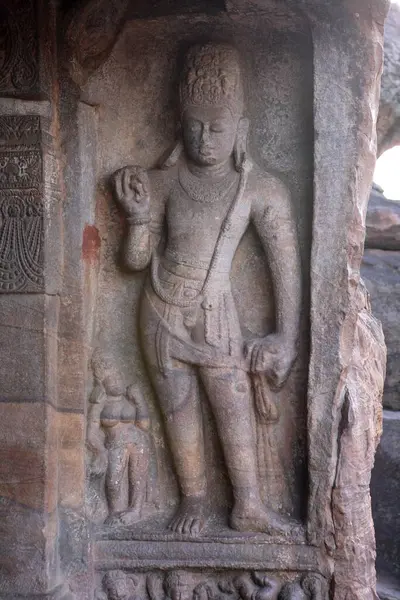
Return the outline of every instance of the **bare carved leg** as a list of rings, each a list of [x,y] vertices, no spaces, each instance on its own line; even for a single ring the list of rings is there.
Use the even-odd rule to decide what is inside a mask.
[[[129,486],[129,500],[128,509],[119,514],[119,522],[124,525],[131,525],[141,520],[143,506],[145,502],[149,461],[149,449],[145,434],[143,434],[143,440],[131,444],[127,447],[128,459],[127,473]],[[141,432],[135,432],[138,436]]]
[[[234,494],[234,505],[229,523],[233,529],[241,531],[258,531],[273,534],[289,534],[293,525],[272,511],[268,510],[262,503],[259,491],[256,468],[255,445],[251,416],[251,392],[247,376],[244,372],[237,369],[201,369],[201,376],[209,398],[215,417]]]
[[[197,535],[204,526],[207,518],[206,487],[203,434],[196,371],[192,368],[182,363],[174,363],[178,366],[170,370],[164,376],[155,370],[152,373],[152,381],[157,394],[164,417],[164,422],[181,493],[181,503],[169,526],[170,529],[180,534]]]
[[[136,444],[132,445],[129,461],[129,508],[140,516],[146,497],[149,462],[149,448],[147,440],[143,434],[143,439]]]
[[[109,517],[107,521],[111,522],[114,514],[119,512],[126,507],[124,495],[124,485],[127,475],[128,453],[126,447],[120,446],[110,449],[108,455],[108,464],[105,481],[106,490],[106,494],[109,510]]]

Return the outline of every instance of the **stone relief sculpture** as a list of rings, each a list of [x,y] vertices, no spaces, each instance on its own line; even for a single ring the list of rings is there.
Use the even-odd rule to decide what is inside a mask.
[[[103,577],[102,582],[102,589],[97,590],[95,596],[95,600],[140,600],[140,598],[133,594],[133,592],[137,584],[137,578],[134,576],[129,576],[121,570],[108,571]]]
[[[92,365],[95,381],[90,400],[88,423],[87,442],[91,457],[90,472],[97,474],[105,474],[105,491],[109,513],[107,523],[111,525],[118,524],[127,525],[141,520],[143,507],[147,497],[148,487],[149,449],[149,433],[150,421],[147,407],[139,389],[132,384],[126,388],[119,370],[97,349],[92,359]]]
[[[142,598],[150,600],[307,600],[328,600],[328,587],[326,579],[319,574],[309,573],[288,581],[265,572],[240,572],[232,574],[220,574],[216,573],[201,576],[184,570],[170,570],[165,573],[155,572],[149,574],[141,573],[128,575],[120,570],[113,570],[107,572],[102,578],[102,590],[98,590],[96,600],[138,600]]]
[[[36,36],[37,17],[35,3],[31,0],[1,0],[0,5],[2,28],[2,51],[0,61],[0,92],[14,95],[32,93],[37,92],[39,87],[38,40]]]
[[[140,327],[144,356],[162,414],[181,494],[180,506],[168,527],[175,532],[195,536],[205,527],[209,513],[202,425],[198,385],[200,380],[206,392],[215,418],[233,493],[234,504],[230,517],[230,527],[239,531],[290,534],[294,524],[264,506],[260,497],[252,416],[254,395],[256,418],[271,423],[279,417],[271,398],[271,390],[285,384],[296,357],[301,296],[301,278],[296,230],[288,191],[283,182],[253,164],[247,150],[248,121],[244,116],[244,98],[238,54],[230,45],[209,43],[194,47],[188,52],[180,81],[180,112],[181,138],[162,167],[147,172],[138,166],[125,167],[112,175],[115,198],[126,214],[129,227],[124,247],[125,262],[132,271],[140,271],[151,265],[141,300]],[[250,223],[254,225],[266,254],[272,274],[276,309],[276,332],[263,338],[244,341],[231,289],[230,274],[233,257],[244,233]]]
[[[242,600],[277,600],[283,583],[273,576],[258,572],[253,572],[239,575],[230,580],[219,585],[220,590],[228,594],[234,598],[239,598]]]
[[[44,229],[43,225],[44,209],[42,197],[43,181],[43,163],[40,144],[41,124],[39,116],[8,116],[0,116],[0,293],[14,293],[37,292],[43,290],[44,280]]]

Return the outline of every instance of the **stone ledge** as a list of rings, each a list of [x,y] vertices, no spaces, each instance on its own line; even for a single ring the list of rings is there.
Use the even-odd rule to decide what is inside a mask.
[[[1,114],[14,116],[15,115],[34,115],[51,118],[52,114],[51,103],[47,100],[37,100],[39,99],[32,100],[22,99],[11,97],[1,97]]]
[[[303,544],[286,544],[262,542],[244,543],[240,544],[223,541],[206,541],[201,537],[201,543],[194,541],[183,541],[159,540],[156,545],[147,540],[98,540],[95,544],[94,555],[95,570],[121,569],[125,570],[148,569],[199,568],[228,569],[243,569],[275,571],[307,571],[320,573],[325,576],[329,576],[332,571],[330,561],[318,548]]]

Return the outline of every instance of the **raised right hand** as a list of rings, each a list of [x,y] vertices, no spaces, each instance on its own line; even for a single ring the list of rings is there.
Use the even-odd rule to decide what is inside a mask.
[[[145,217],[150,215],[150,205],[149,180],[146,172],[141,166],[127,166],[115,172],[112,177],[112,181],[115,195],[117,201],[125,211],[128,217]]]

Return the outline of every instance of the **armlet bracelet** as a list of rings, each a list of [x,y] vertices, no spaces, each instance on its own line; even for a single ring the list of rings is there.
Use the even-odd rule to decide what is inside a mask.
[[[152,221],[151,220],[150,216],[130,216],[132,217],[127,217],[127,222],[131,225],[141,225],[148,224]]]

